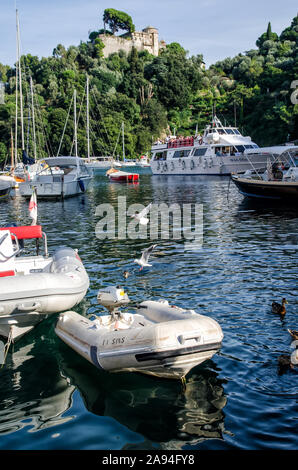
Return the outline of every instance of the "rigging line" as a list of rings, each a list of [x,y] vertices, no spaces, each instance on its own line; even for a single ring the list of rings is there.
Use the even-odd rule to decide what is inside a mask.
[[[96,134],[91,125],[90,127],[90,132],[94,138],[95,141],[96,139]],[[109,153],[106,150],[105,146],[100,143],[99,147],[103,150],[103,153]],[[92,143],[92,138],[91,141],[91,145],[93,153],[94,154],[93,144]]]
[[[44,123],[42,118],[42,114],[41,110],[40,105],[37,99],[35,88],[35,87],[32,80],[32,87],[33,97],[32,103],[33,107],[35,102],[36,111],[39,113],[39,122],[41,127],[41,131],[43,135],[44,141],[44,146],[45,146],[48,153],[48,155],[54,155],[51,145],[50,138],[49,140],[48,135],[45,129]],[[29,86],[28,81],[30,82],[32,79],[32,75],[31,70],[25,63],[23,57],[22,66],[23,72],[25,80],[24,79],[26,93],[28,94],[28,90]],[[40,149],[42,148],[41,143],[40,136],[38,136],[39,143]],[[30,86],[30,94],[31,92],[31,84]],[[33,109],[33,113],[34,115],[34,111]]]
[[[84,93],[81,101],[78,117],[76,121],[76,127],[78,127],[78,125],[80,118],[81,113],[84,100],[85,96],[86,89],[85,91],[84,89]],[[74,136],[71,147],[70,155],[72,155],[73,146],[75,142],[75,136]]]
[[[115,153],[117,145],[118,145],[118,143],[122,129],[122,125],[121,125],[118,135],[117,141],[113,151],[112,157],[114,158]]]
[[[34,85],[32,80],[32,91],[30,86],[30,94],[32,94],[32,98],[31,102],[32,108],[32,116],[34,116],[34,110],[33,108],[35,104],[36,113],[38,116],[38,123],[41,129],[42,134],[44,139],[43,145],[41,145],[41,141],[39,133],[37,133],[39,144],[40,150],[44,145],[49,156],[54,154],[52,150],[50,141],[45,130],[45,126],[43,121],[41,108],[39,103],[37,99]],[[30,84],[32,79],[31,75],[31,71],[24,63],[23,67],[26,80],[25,81],[26,91],[28,96],[28,76],[29,78]],[[36,154],[35,146],[34,148],[34,154]],[[33,128],[33,135],[35,132]],[[32,127],[33,125],[33,119],[32,121]],[[35,137],[36,139],[36,134]]]
[[[43,120],[42,112],[38,102],[35,99],[35,101],[37,104],[37,113],[39,118],[39,122],[41,129],[41,133],[43,137],[44,141],[43,145],[45,146],[48,153],[48,155],[53,155],[53,150],[52,152],[51,144],[48,145],[48,141]],[[39,143],[40,141],[40,136],[39,138]],[[42,148],[41,144],[40,147],[41,148]]]
[[[73,101],[73,94],[72,97],[69,107],[67,116],[64,127],[62,135],[60,141],[59,147],[57,153],[57,155],[56,155],[58,158],[60,151],[61,147],[65,132],[69,116]]]
[[[99,126],[98,125],[96,118],[93,113],[91,109],[91,116],[93,119],[97,128],[98,132],[99,135],[103,137],[103,142],[104,140],[104,135],[101,130]],[[106,145],[105,141],[104,144],[101,145],[104,150],[106,151],[105,145]],[[108,148],[108,152],[106,153],[110,153],[110,149],[107,147]],[[95,135],[96,138],[96,136],[95,132],[93,129],[93,131]],[[92,125],[91,123],[91,127],[92,129]]]
[[[102,122],[106,133],[108,138],[109,143],[110,147],[112,145],[110,139],[109,140],[109,135],[106,128],[103,118],[101,114],[99,106],[93,89],[91,91],[93,95],[97,108],[99,112],[100,116]]]

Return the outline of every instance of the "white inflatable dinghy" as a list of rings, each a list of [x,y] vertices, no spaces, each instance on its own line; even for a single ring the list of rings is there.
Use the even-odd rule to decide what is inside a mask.
[[[99,302],[110,310],[110,314],[99,316],[92,320],[71,311],[60,314],[55,329],[56,334],[67,344],[78,353],[98,368],[113,372],[126,371],[136,371],[161,377],[183,379],[193,367],[212,357],[221,347],[223,335],[220,325],[214,319],[199,314],[192,310],[187,310],[174,306],[169,305],[167,301],[144,301],[137,308],[137,313],[118,312],[117,307],[127,304],[129,300],[127,295],[121,288],[111,287],[99,292],[98,297]]]
[[[46,237],[40,225],[34,226],[0,228],[0,336],[16,338],[31,330],[38,323],[49,315],[67,310],[78,304],[84,297],[89,286],[89,279],[82,262],[76,251],[67,247],[58,247],[51,257],[48,254]],[[37,247],[37,254],[33,256],[21,256],[22,250],[19,245],[25,240],[32,239],[40,240],[42,237],[44,241],[44,255],[39,255]]]

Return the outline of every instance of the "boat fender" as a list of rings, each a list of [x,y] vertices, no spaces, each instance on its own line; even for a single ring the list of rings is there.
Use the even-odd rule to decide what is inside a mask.
[[[163,168],[164,171],[167,171],[168,167],[167,168],[167,163],[164,163]]]
[[[184,160],[182,162],[182,169],[185,169],[186,168],[186,164]]]
[[[81,179],[78,180],[79,186],[82,192],[85,192],[85,188],[84,183]]]
[[[191,161],[191,169],[194,169],[195,165],[194,161],[192,159]]]
[[[171,162],[171,170],[173,171],[175,169],[174,162]]]
[[[160,170],[160,163],[158,161],[157,166],[157,170]]]

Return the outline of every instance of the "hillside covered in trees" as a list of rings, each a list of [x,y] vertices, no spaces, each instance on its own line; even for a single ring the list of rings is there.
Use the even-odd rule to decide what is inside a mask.
[[[177,43],[170,43],[156,58],[145,51],[139,52],[134,49],[127,55],[122,51],[103,58],[103,44],[94,32],[90,34],[88,41],[67,48],[58,43],[51,57],[40,59],[29,54],[22,56],[25,146],[32,156],[32,114],[29,76],[33,79],[34,91],[33,95],[35,114],[37,153],[39,157],[57,154],[63,132],[64,138],[60,148],[60,155],[71,155],[74,131],[72,112],[73,90],[77,89],[78,141],[79,155],[85,158],[87,149],[86,128],[86,78],[88,74],[90,83],[90,134],[92,155],[121,154],[121,140],[117,141],[122,122],[125,122],[125,147],[127,156],[134,157],[149,151],[153,140],[175,129],[177,134],[193,135],[197,125],[200,132],[210,120],[213,105],[218,116],[229,124],[235,124],[260,145],[274,145],[298,139],[298,104],[291,102],[291,84],[298,76],[298,16],[279,36],[272,32],[270,22],[267,29],[256,42],[256,48],[218,62],[205,70],[202,55],[188,57],[187,52]],[[11,136],[14,132],[15,116],[16,68],[0,64],[0,81],[5,82],[5,103],[0,105],[0,164],[10,154]],[[129,29],[133,30],[133,24],[129,24]],[[20,140],[18,144],[21,152]],[[65,127],[68,114],[68,123]]]

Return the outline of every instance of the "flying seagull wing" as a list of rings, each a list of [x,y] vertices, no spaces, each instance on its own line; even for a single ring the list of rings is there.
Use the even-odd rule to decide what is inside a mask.
[[[138,215],[139,218],[142,218],[146,216],[150,210],[150,209],[152,205],[152,203],[151,203],[141,211]]]
[[[142,253],[141,260],[145,263],[147,263],[152,252],[157,245],[153,245],[148,248],[142,251]]]

